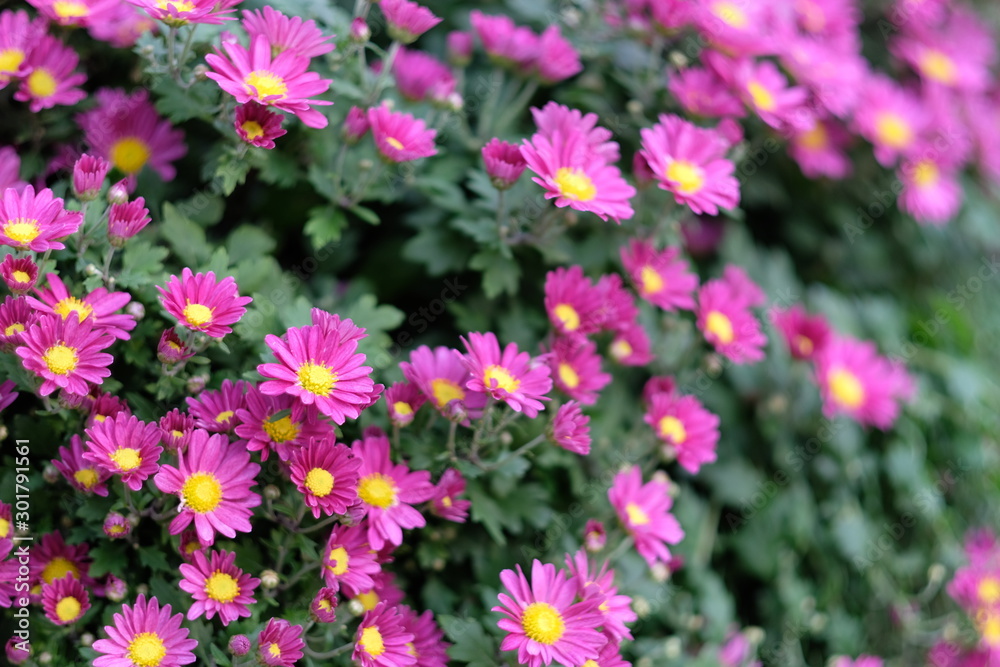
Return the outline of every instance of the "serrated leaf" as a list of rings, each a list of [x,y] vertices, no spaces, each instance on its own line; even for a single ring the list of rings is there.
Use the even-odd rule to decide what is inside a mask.
[[[470,619],[463,619],[448,615],[439,615],[437,619],[448,638],[454,643],[448,650],[449,657],[455,660],[463,661],[471,665],[483,667],[496,665],[496,647],[495,640],[484,632],[481,624],[477,621]]]
[[[161,227],[162,235],[172,247],[182,262],[190,266],[200,266],[209,259],[210,246],[206,242],[204,230],[181,212],[177,207],[167,201],[163,206],[163,223]]]
[[[229,235],[226,245],[228,250],[231,264],[237,264],[247,259],[254,259],[269,255],[274,249],[277,243],[270,235],[257,227],[246,224],[240,226]]]
[[[140,562],[145,566],[154,571],[158,571],[167,572],[173,569],[168,563],[161,549],[146,548],[144,549],[139,549],[138,554]]]
[[[162,262],[169,254],[167,249],[161,246],[155,246],[146,241],[138,241],[134,240],[126,245],[122,257],[122,270],[118,280],[118,285],[122,287],[132,287],[144,285],[153,281],[154,274],[157,278],[163,270]]]
[[[360,205],[354,205],[349,210],[364,221],[373,225],[378,225],[381,221],[378,215],[372,210]]]
[[[304,229],[305,233],[315,248],[321,248],[332,242],[339,240],[343,231],[347,226],[348,221],[342,209],[331,206],[324,206],[311,209]]]
[[[484,292],[488,298],[494,298],[504,292],[513,295],[517,294],[521,272],[519,265],[511,258],[505,257],[493,250],[485,250],[472,257],[469,264],[470,268],[476,269],[483,272],[483,286]]]

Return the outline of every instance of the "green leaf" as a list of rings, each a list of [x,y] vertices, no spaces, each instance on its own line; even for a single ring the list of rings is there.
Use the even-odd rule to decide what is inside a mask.
[[[245,224],[240,226],[229,235],[226,246],[228,250],[231,263],[237,264],[246,259],[256,259],[268,255],[274,250],[276,243],[272,236],[257,227]]]
[[[332,242],[339,240],[343,231],[347,226],[347,219],[342,209],[332,206],[322,206],[311,209],[309,213],[309,218],[304,228],[304,232],[309,238],[314,248],[321,248]]]
[[[476,667],[489,667],[497,665],[495,640],[486,634],[478,621],[470,619],[464,619],[448,615],[439,615],[437,619],[448,638],[454,643],[448,650],[449,657]]]
[[[210,247],[206,242],[204,230],[185,215],[171,203],[167,202],[163,206],[163,223],[161,227],[161,233],[184,264],[191,266],[200,266],[209,259]]]
[[[168,572],[173,569],[168,563],[162,550],[153,548],[144,548],[138,550],[139,561],[145,566],[154,571]]]
[[[119,287],[135,287],[147,284],[158,280],[163,269],[162,262],[169,254],[167,249],[161,246],[155,246],[146,241],[138,241],[134,240],[126,245],[122,257],[122,271],[117,280]]]
[[[483,272],[483,287],[485,295],[489,298],[494,298],[505,292],[514,296],[518,290],[520,274],[520,268],[515,260],[503,256],[494,250],[484,250],[472,257],[469,264],[470,268],[476,269]]]
[[[364,221],[373,225],[379,225],[381,220],[378,215],[373,211],[363,206],[355,205],[350,208],[349,210]]]

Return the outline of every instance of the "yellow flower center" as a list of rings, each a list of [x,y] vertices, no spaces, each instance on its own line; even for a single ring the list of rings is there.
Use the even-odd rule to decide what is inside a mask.
[[[119,535],[124,533],[126,529],[123,525],[115,524],[108,527],[108,532],[115,535]]]
[[[358,494],[362,501],[370,505],[384,509],[388,508],[396,503],[397,488],[393,479],[380,473],[374,473],[361,479],[358,489]]]
[[[1000,647],[1000,614],[985,612],[983,620],[981,622],[981,633],[985,644],[990,647]]]
[[[71,312],[76,312],[78,319],[81,322],[93,312],[93,308],[90,305],[75,297],[67,297],[56,304],[52,309],[65,320]]]
[[[107,415],[97,414],[93,416],[94,420],[99,423],[103,423],[107,418]]]
[[[15,218],[9,219],[3,227],[3,234],[20,246],[26,246],[40,235],[40,228],[37,220],[29,218]]]
[[[302,388],[311,393],[318,396],[329,396],[336,385],[338,378],[337,374],[331,371],[324,365],[306,362],[299,367],[297,375],[299,384]]]
[[[179,12],[190,12],[195,10],[196,6],[188,0],[158,0],[156,4],[160,10],[166,11],[172,8]]]
[[[802,147],[808,150],[818,151],[824,149],[828,146],[829,140],[828,134],[823,124],[817,121],[811,129],[798,136],[797,143]]]
[[[205,472],[198,472],[189,476],[182,486],[181,491],[184,504],[195,512],[201,514],[211,512],[220,504],[223,493],[221,484],[213,474]]]
[[[988,606],[994,605],[1000,601],[1000,579],[988,576],[982,579],[977,590],[978,596],[983,605]]]
[[[154,632],[143,632],[135,635],[128,647],[127,656],[137,667],[158,667],[167,653],[167,649],[162,639]]]
[[[333,488],[334,484],[334,478],[332,474],[325,469],[316,467],[310,470],[307,474],[304,480],[305,485],[312,495],[321,498],[329,495]]]
[[[48,562],[42,570],[41,577],[46,584],[50,584],[57,579],[59,579],[69,574],[78,579],[80,574],[78,567],[70,560],[62,556],[56,556]]]
[[[548,645],[554,644],[562,638],[565,632],[565,622],[563,617],[556,608],[546,602],[535,602],[528,605],[524,610],[521,623],[526,635],[533,640]]]
[[[56,0],[52,5],[53,12],[60,18],[78,18],[88,16],[89,10],[86,4],[69,0]]]
[[[876,120],[876,136],[879,142],[891,148],[900,149],[907,147],[913,140],[913,131],[905,119],[892,112],[882,112]]]
[[[453,400],[464,400],[466,394],[464,390],[455,382],[445,378],[437,378],[431,381],[431,388],[436,407],[441,408]]]
[[[575,389],[580,383],[580,379],[578,374],[570,364],[563,362],[558,365],[558,373],[561,381],[568,389]]]
[[[298,436],[300,429],[300,425],[292,420],[290,416],[284,416],[284,417],[263,422],[262,427],[265,432],[275,443],[283,443],[293,440]]]
[[[266,103],[279,101],[284,98],[287,92],[287,86],[284,81],[283,78],[268,70],[254,70],[247,75],[244,81],[246,92],[249,94],[254,95],[261,100],[265,98],[274,97]]]
[[[677,191],[683,194],[691,194],[699,191],[703,187],[705,180],[704,171],[698,166],[688,161],[682,160],[675,160],[668,165],[665,173],[666,179],[674,183]]]
[[[453,506],[453,502],[451,497],[450,496],[446,496],[441,499],[441,503],[445,508],[449,508]]]
[[[74,371],[78,364],[79,360],[76,349],[62,344],[57,344],[47,349],[41,358],[51,372],[57,375],[66,375]]]
[[[56,615],[61,622],[68,623],[78,618],[82,609],[81,603],[74,596],[69,596],[62,598],[55,606]]]
[[[488,388],[499,388],[510,394],[516,392],[520,385],[520,380],[516,379],[506,368],[495,364],[491,364],[485,370],[483,380],[484,385]]]
[[[807,356],[811,355],[814,349],[814,344],[812,340],[803,335],[799,334],[794,338],[794,342],[796,345],[799,352],[802,356]]]
[[[648,524],[650,520],[644,510],[634,503],[628,503],[625,508],[628,520],[628,522],[634,526],[639,526]]]
[[[319,601],[318,606],[321,610],[325,611],[329,611],[333,609],[333,606],[329,600],[324,598]]]
[[[5,336],[11,336],[16,333],[20,333],[25,330],[25,326],[21,323],[16,322],[5,328],[4,333]]]
[[[348,553],[344,547],[336,547],[329,552],[328,561],[333,564],[326,567],[335,575],[339,576],[347,572],[349,563],[349,557]]]
[[[706,330],[715,336],[718,342],[724,345],[730,344],[734,339],[734,334],[732,324],[729,318],[725,315],[718,311],[713,310],[709,312],[706,318]]]
[[[923,188],[933,186],[939,179],[939,169],[933,161],[929,160],[922,160],[913,169],[912,176],[913,182],[919,187]]]
[[[392,147],[397,150],[401,150],[404,148],[404,144],[395,138],[390,136],[386,138],[386,142]]]
[[[590,177],[582,169],[563,167],[557,170],[554,180],[562,197],[575,201],[590,201],[596,197],[597,189]]]
[[[37,98],[46,98],[52,96],[56,91],[58,87],[58,83],[55,77],[47,70],[43,68],[36,68],[27,78],[27,86],[33,96]]]
[[[179,430],[175,429],[171,431],[171,435],[175,438],[179,438],[183,437],[184,433]]]
[[[714,15],[724,23],[734,28],[741,29],[745,28],[748,24],[748,18],[744,11],[734,2],[723,0],[712,4],[712,11]]]
[[[109,152],[110,159],[114,166],[124,173],[133,174],[141,170],[151,156],[150,148],[145,142],[137,137],[132,136],[120,139],[113,144]]]
[[[212,575],[207,578],[205,584],[205,592],[209,598],[222,603],[228,603],[234,600],[240,594],[240,587],[238,581],[229,574],[219,571],[215,571]]]
[[[747,84],[747,89],[753,101],[755,107],[766,112],[772,112],[776,107],[776,101],[772,93],[762,84],[758,81],[752,80]]]
[[[98,483],[99,477],[94,468],[83,468],[73,473],[74,480],[88,490],[93,487]]]
[[[599,663],[598,663],[593,659],[589,659],[583,663],[582,667],[600,667]]]
[[[665,439],[670,441],[673,445],[681,445],[686,441],[687,435],[686,430],[682,422],[677,418],[673,416],[665,416],[659,420],[658,426],[660,435]]]
[[[612,355],[616,360],[621,361],[630,357],[633,353],[633,349],[626,339],[617,339],[611,344],[610,349]]]
[[[946,85],[952,85],[956,78],[956,68],[953,60],[940,51],[931,49],[925,52],[920,59],[919,66],[920,71],[926,77]]]
[[[202,327],[211,323],[214,310],[207,307],[201,304],[193,303],[188,302],[181,314],[187,323],[193,327]]]
[[[263,136],[264,132],[262,126],[254,120],[249,120],[244,122],[241,126],[243,130],[246,134],[248,139],[252,140]]]
[[[656,294],[663,290],[665,286],[665,282],[660,274],[651,266],[647,265],[642,267],[640,274],[640,283],[642,292],[646,294]]]
[[[10,532],[10,521],[4,518],[0,517],[0,538],[5,538],[9,536]]]
[[[230,410],[226,410],[221,412],[216,416],[215,421],[216,423],[221,424],[231,419],[234,415],[234,411]]]
[[[378,594],[373,590],[368,591],[360,594],[355,598],[361,603],[362,607],[365,611],[370,611],[379,603],[380,599]]]
[[[402,416],[408,416],[414,413],[411,405],[403,401],[397,401],[393,403],[393,410],[397,415]]]
[[[137,449],[131,448],[119,447],[110,455],[111,461],[112,459],[121,471],[130,471],[140,466],[142,462],[142,457]]]
[[[372,657],[379,657],[386,651],[382,636],[378,628],[373,625],[362,630],[361,636],[359,643],[362,647],[364,651]]]
[[[280,647],[275,643],[271,643],[268,647],[268,652],[272,657],[276,658],[280,658],[281,654]]]
[[[15,281],[19,283],[26,283],[30,282],[30,275],[26,272],[18,270],[12,271],[12,276]]]
[[[13,73],[18,71],[26,56],[25,52],[19,49],[13,48],[0,50],[0,72]],[[2,77],[0,81],[4,80]]]
[[[554,307],[554,314],[566,331],[574,331],[581,325],[580,317],[576,310],[571,305],[564,303],[560,303]]]
[[[836,368],[830,372],[828,379],[829,389],[836,401],[842,405],[852,409],[859,407],[864,401],[865,394],[864,387],[856,375],[843,368]]]

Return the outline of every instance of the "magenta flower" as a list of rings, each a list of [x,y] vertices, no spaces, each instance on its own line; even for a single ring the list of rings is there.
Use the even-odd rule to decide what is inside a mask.
[[[160,431],[156,423],[146,423],[131,415],[120,413],[113,419],[107,419],[85,430],[88,439],[85,444],[86,450],[83,455],[86,460],[113,474],[120,476],[124,484],[133,491],[138,491],[145,480],[159,470],[159,457],[163,450],[160,446]]]
[[[462,355],[456,350],[442,346],[432,349],[426,346],[420,346],[411,353],[409,362],[401,362],[400,367],[405,378],[416,386],[427,399],[444,417],[452,417],[454,409],[463,415],[462,419],[479,419],[488,399],[485,393],[478,391],[471,391],[466,387],[471,376],[462,359]]]
[[[591,446],[591,440],[589,424],[590,418],[582,412],[579,403],[573,401],[569,401],[558,409],[551,426],[551,440],[557,445],[568,451],[581,455],[589,454]]]
[[[58,105],[73,105],[86,97],[86,92],[77,87],[88,79],[85,74],[74,71],[79,62],[79,57],[73,49],[65,45],[58,39],[49,35],[43,35],[30,51],[25,62],[26,73],[13,97],[16,101],[29,102],[30,111],[35,112]]]
[[[147,15],[134,6],[116,1],[114,5],[114,12],[109,15],[101,21],[88,26],[89,33],[94,39],[106,42],[117,48],[126,49],[132,48],[141,36],[154,30],[156,26],[154,21]]]
[[[35,47],[45,36],[47,29],[47,21],[42,17],[31,18],[28,13],[22,10],[5,10],[0,13],[0,89],[4,88],[10,81],[23,78],[28,72],[28,56]]]
[[[711,118],[724,116],[741,117],[745,115],[745,110],[739,98],[735,96],[727,83],[714,69],[695,66],[671,73],[668,82],[668,91],[677,99],[684,110],[692,115]]]
[[[125,400],[116,396],[101,392],[96,388],[87,398],[92,398],[89,407],[89,413],[86,425],[88,428],[98,423],[102,423],[107,419],[121,414],[130,415],[131,411]],[[85,404],[76,409],[87,409]]]
[[[471,390],[487,393],[495,399],[507,403],[515,412],[522,412],[531,419],[544,407],[542,401],[550,400],[547,394],[552,388],[549,366],[531,358],[529,353],[519,351],[516,343],[508,343],[502,351],[495,335],[491,331],[485,334],[475,332],[468,334],[468,339],[462,338],[468,354],[462,358],[472,377],[465,385]]]
[[[72,185],[74,194],[82,201],[91,201],[97,198],[103,186],[104,181],[111,166],[110,162],[99,157],[84,154],[74,163]]]
[[[826,346],[831,334],[830,325],[822,315],[809,316],[800,303],[787,310],[776,312],[773,317],[773,322],[783,336],[793,358],[801,360],[812,360]]]
[[[175,28],[189,24],[204,24],[219,25],[225,20],[232,20],[236,18],[228,15],[235,11],[234,6],[239,4],[240,0],[126,0],[131,4],[144,10],[153,18]]]
[[[376,429],[366,433],[364,439],[353,442],[351,449],[353,456],[361,461],[357,492],[366,521],[368,541],[372,549],[381,550],[385,544],[400,545],[403,538],[402,529],[420,528],[426,524],[424,517],[412,505],[430,500],[436,493],[428,471],[411,471],[405,463],[393,464],[389,457],[390,442],[382,432]]]
[[[336,619],[336,609],[338,601],[338,593],[336,589],[328,587],[324,587],[319,590],[310,604],[310,615],[313,620],[319,623],[333,623]]]
[[[904,158],[897,173],[903,184],[903,190],[899,193],[898,204],[901,210],[911,215],[921,224],[943,225],[956,216],[961,208],[963,197],[963,191],[960,179],[960,166],[952,159],[942,159],[936,150],[931,149]]]
[[[54,531],[43,536],[37,546],[32,549],[32,556],[30,564],[32,581],[46,584],[50,584],[68,575],[78,579],[86,586],[92,586],[95,582],[89,575],[90,559],[88,555],[89,549],[88,544],[67,545],[60,531]]]
[[[669,564],[671,556],[667,544],[678,544],[685,535],[675,517],[668,512],[673,504],[666,483],[655,478],[646,484],[642,484],[642,474],[640,468],[633,466],[628,471],[617,474],[608,493],[609,499],[627,533],[634,539],[637,551],[652,568],[656,563]]]
[[[148,210],[145,206],[145,201],[143,197],[139,197],[135,200],[124,204],[112,203],[109,208],[108,215],[108,235],[111,245],[116,248],[123,248],[127,240],[135,236],[151,222]]]
[[[217,532],[228,538],[234,538],[237,532],[251,532],[250,519],[252,508],[261,504],[261,497],[250,490],[260,469],[259,465],[250,462],[250,455],[246,450],[230,444],[223,435],[210,435],[205,431],[198,429],[192,433],[187,450],[179,459],[178,468],[164,464],[153,480],[161,492],[178,496],[181,502],[178,515],[170,524],[170,534],[177,535],[193,521],[199,540],[203,546],[212,546]]]
[[[388,30],[390,38],[405,44],[409,44],[415,41],[418,37],[438,24],[443,20],[432,13],[429,9],[409,0],[383,0],[379,5],[388,23]]]
[[[642,154],[659,180],[659,187],[672,193],[678,204],[687,205],[696,213],[718,214],[719,208],[733,209],[740,201],[739,184],[733,174],[735,168],[732,162],[724,157],[729,143],[716,131],[698,127],[676,116],[660,114],[658,123],[651,128],[642,129]]]
[[[913,93],[900,87],[892,80],[880,75],[872,75],[864,86],[854,119],[856,130],[875,146],[875,157],[883,166],[890,167],[894,165],[899,155],[912,149],[929,122],[930,117],[921,100]]]
[[[199,550],[193,554],[193,564],[184,563],[178,567],[183,578],[177,586],[182,590],[192,595],[194,602],[187,614],[187,619],[192,620],[203,615],[210,621],[217,613],[223,626],[251,614],[249,605],[254,603],[253,591],[259,585],[260,580],[249,575],[235,565],[236,552],[212,551],[208,556]]]
[[[530,585],[518,564],[516,573],[508,569],[501,571],[500,578],[508,594],[500,593],[497,598],[501,604],[491,609],[507,616],[498,622],[499,628],[509,633],[500,645],[502,651],[517,650],[517,662],[528,667],[538,667],[556,662],[563,665],[581,665],[596,655],[607,639],[596,629],[601,623],[601,613],[598,609],[599,601],[593,599],[576,602],[576,585],[567,578],[566,573],[550,564],[543,564],[536,559],[532,564],[531,581]]]
[[[560,29],[557,25],[549,25],[541,35],[538,41],[538,55],[535,63],[539,77],[543,83],[554,84],[574,76],[583,70],[578,52],[569,41],[562,36]]]
[[[831,667],[883,667],[883,662],[882,658],[865,655],[861,655],[856,659],[852,659],[846,656],[842,656],[835,659],[831,662]]]
[[[342,341],[333,333],[329,333],[318,325],[288,329],[284,339],[269,334],[265,340],[279,362],[258,365],[258,373],[270,379],[260,384],[259,389],[265,395],[290,394],[306,405],[313,405],[322,413],[340,425],[348,419],[357,419],[363,409],[370,405],[374,384],[371,377],[372,367],[363,366],[366,356],[356,352],[357,340]]]
[[[333,529],[327,541],[323,559],[322,576],[327,586],[339,590],[342,586],[349,595],[354,595],[374,588],[373,576],[381,571],[375,552],[369,544],[366,527],[339,525]]]
[[[756,4],[734,2],[730,0],[704,0],[692,12],[692,19],[697,29],[712,45],[721,50],[739,55],[773,53],[776,47],[771,27],[772,15],[768,7]]]
[[[311,99],[316,95],[326,92],[332,80],[321,79],[317,73],[309,71],[310,59],[288,50],[273,56],[270,42],[265,35],[259,34],[252,37],[250,50],[234,41],[223,42],[222,46],[229,58],[218,51],[205,57],[212,70],[205,75],[216,81],[223,90],[234,96],[238,103],[253,101],[296,115],[309,128],[325,128],[329,120],[321,113],[309,105],[331,105],[330,101]]]
[[[396,382],[385,392],[385,398],[390,420],[394,426],[401,427],[411,424],[417,411],[426,401],[426,397],[422,394],[417,386],[408,382]]]
[[[358,501],[358,471],[362,463],[351,456],[350,450],[342,444],[331,444],[321,440],[311,442],[297,449],[292,456],[290,463],[290,474],[291,480],[303,495],[306,506],[310,508],[314,517],[318,519],[321,513],[328,516],[346,514],[349,507]]]
[[[615,571],[610,569],[607,562],[599,567],[591,563],[585,550],[579,550],[571,556],[567,554],[565,560],[572,581],[577,587],[577,595],[582,600],[594,599],[600,602],[598,609],[603,615],[602,632],[609,637],[608,643],[614,645],[633,638],[626,624],[637,620],[637,615],[631,608],[631,597],[618,594],[618,588],[614,585]]]
[[[992,79],[990,69],[996,58],[995,38],[973,13],[962,11],[951,11],[945,24],[929,29],[919,28],[906,31],[894,39],[890,46],[893,53],[912,67],[925,82],[933,86],[973,92],[984,90],[989,87]]]
[[[343,135],[346,142],[353,145],[359,141],[370,130],[370,125],[367,112],[356,106],[352,106],[349,110],[345,118],[343,129]]]
[[[292,625],[286,620],[278,618],[271,618],[258,637],[257,657],[260,664],[272,667],[292,667],[303,655],[302,649],[306,646],[302,636],[303,626]]]
[[[249,386],[248,382],[240,380],[234,382],[226,378],[218,391],[204,391],[197,397],[189,397],[185,398],[190,415],[195,418],[195,425],[210,432],[217,433],[231,433],[238,423],[236,413],[245,406],[245,396]]]
[[[123,605],[121,613],[114,614],[114,625],[103,628],[110,639],[95,640],[93,649],[103,655],[94,660],[94,667],[131,667],[144,664],[160,667],[176,667],[193,663],[197,659],[192,651],[197,645],[197,641],[188,637],[188,629],[181,627],[183,616],[180,612],[171,616],[172,607],[168,604],[161,608],[156,596],[148,600],[140,593],[134,606]]]
[[[371,589],[354,594],[348,593],[349,598],[358,602],[365,612],[370,612],[382,602],[389,607],[395,607],[401,604],[405,594],[395,583],[395,575],[383,570],[372,577],[374,585]],[[389,546],[385,551],[392,551],[393,547]]]
[[[16,297],[6,296],[0,306],[0,350],[9,351],[24,343],[24,332],[30,329],[39,319],[39,314],[30,307],[25,297]]]
[[[51,189],[42,189],[36,194],[32,186],[28,185],[20,193],[12,187],[4,191],[0,200],[0,244],[36,252],[62,249],[66,247],[59,241],[75,233],[83,222],[82,213],[65,211],[62,198],[54,198]]]
[[[391,71],[396,81],[399,92],[407,99],[413,101],[422,101],[429,98],[435,102],[442,102],[455,91],[456,81],[449,67],[430,54],[412,49],[400,48],[392,64]]]
[[[597,552],[603,549],[606,544],[607,536],[606,530],[603,523],[594,519],[588,519],[584,529],[584,544],[587,551],[593,552]]]
[[[236,435],[241,438],[249,451],[260,451],[261,461],[266,461],[271,451],[275,451],[281,461],[288,462],[299,447],[313,439],[322,440],[333,437],[332,427],[324,420],[319,419],[317,411],[301,404],[293,396],[286,394],[270,396],[261,393],[258,388],[252,387],[247,391],[245,406],[236,411]]]
[[[740,271],[731,271],[727,268],[723,278],[708,281],[701,288],[698,295],[697,326],[719,353],[739,364],[754,362],[764,358],[763,348],[767,341],[766,336],[762,333],[759,322],[750,310],[750,305],[761,305],[763,296],[758,287]]]
[[[100,89],[96,95],[98,107],[77,116],[76,120],[84,132],[84,138],[96,155],[109,161],[121,172],[130,176],[137,174],[147,165],[167,181],[172,180],[176,172],[172,164],[187,153],[183,132],[173,128],[170,122],[161,117],[149,101],[147,91],[142,88],[128,95],[119,89]]]
[[[574,265],[569,267],[561,267],[547,273],[544,287],[545,295],[545,305],[549,319],[556,332],[562,335],[579,337],[600,331],[605,324],[606,313],[603,309],[602,294],[584,274],[581,266]]]
[[[164,364],[171,365],[190,358],[196,353],[184,343],[177,334],[175,328],[170,328],[163,331],[157,347],[157,357],[160,362]]]
[[[243,19],[242,24],[252,40],[258,35],[266,36],[274,56],[286,51],[305,58],[311,58],[331,52],[336,46],[330,42],[332,36],[324,36],[313,20],[304,20],[299,17],[289,17],[269,6],[265,6],[262,10],[242,12]]]
[[[415,119],[412,115],[390,110],[385,104],[368,109],[367,115],[377,150],[384,159],[393,163],[405,162],[436,155],[437,150],[434,144],[436,130],[427,128],[422,119]]]
[[[517,68],[527,72],[537,58],[539,50],[539,38],[529,27],[516,26],[512,19],[505,15],[495,16],[482,14],[479,10],[473,10],[470,15],[471,25],[491,60],[502,66]]]
[[[245,306],[252,301],[252,297],[239,297],[236,281],[230,275],[217,282],[214,272],[193,274],[190,268],[184,268],[179,279],[175,274],[170,277],[165,288],[157,286],[160,302],[169,314],[177,318],[179,324],[193,331],[198,331],[214,338],[221,338],[232,332],[230,325],[236,324],[246,311]]]
[[[698,277],[689,271],[687,261],[680,257],[680,247],[670,247],[658,252],[649,242],[632,239],[627,248],[623,247],[620,252],[623,264],[641,297],[665,310],[687,309],[694,310],[695,306],[693,295],[698,286]]]
[[[161,440],[167,450],[171,452],[182,452],[186,449],[191,436],[196,427],[194,418],[182,412],[177,408],[169,412],[159,420],[158,425],[161,431]]]
[[[103,287],[96,289],[81,300],[71,295],[65,285],[56,274],[47,274],[46,279],[50,288],[37,288],[36,293],[39,298],[26,297],[28,303],[39,313],[58,316],[65,320],[74,318],[82,323],[86,321],[95,331],[102,332],[121,340],[127,340],[131,337],[127,332],[132,330],[136,325],[135,319],[129,314],[115,314],[131,301],[131,295],[124,292],[109,292]]]
[[[111,512],[106,516],[102,526],[105,534],[109,539],[120,539],[126,537],[131,533],[132,525],[126,517],[119,513],[115,512]]]
[[[23,296],[35,286],[38,276],[38,265],[29,257],[17,258],[12,254],[7,254],[0,264],[0,275],[14,296]]]
[[[414,635],[403,628],[403,620],[398,608],[383,601],[366,613],[357,631],[352,659],[363,667],[405,667],[418,663],[414,643]]]
[[[68,1],[52,0],[29,0],[29,4],[35,7],[44,16],[50,20],[62,26],[79,27],[88,27],[107,19],[114,11],[117,0],[72,0]]]
[[[113,360],[112,355],[101,352],[115,342],[112,337],[92,327],[90,322],[81,322],[75,318],[64,319],[54,316],[45,316],[24,332],[21,344],[15,351],[21,357],[23,366],[43,379],[39,392],[40,396],[47,396],[58,388],[82,395],[89,393],[88,383],[101,384],[104,378],[110,376],[109,366]]]
[[[19,392],[14,391],[16,385],[13,380],[7,380],[0,384],[0,411],[8,407],[14,402],[19,395]]]
[[[813,126],[815,116],[805,105],[809,94],[805,88],[792,86],[774,63],[769,61],[755,61],[751,59],[743,59],[734,62],[730,75],[733,83],[747,107],[754,112],[768,125],[780,131],[790,128],[804,129]]]
[[[457,497],[465,493],[466,482],[460,471],[454,468],[450,468],[445,470],[435,488],[431,508],[432,513],[447,520],[463,524],[467,519],[469,507],[471,506],[471,501]]]
[[[404,631],[413,635],[413,639],[410,646],[419,667],[447,667],[449,660],[447,650],[452,644],[443,641],[444,633],[434,621],[433,612],[427,610],[418,616],[412,609],[405,605],[400,605],[399,610],[402,616],[402,624]]]
[[[0,194],[8,188],[14,188],[17,192],[21,192],[28,183],[20,179],[20,174],[21,160],[14,148],[10,147],[0,147]],[[2,25],[2,20],[5,14],[0,12],[0,25]],[[3,87],[2,77],[0,77],[0,89],[4,88]]]
[[[626,366],[644,366],[655,358],[651,351],[651,342],[643,327],[638,323],[632,323],[618,330],[609,347],[609,351],[613,359],[620,364]]]
[[[799,131],[793,131],[789,153],[798,163],[804,175],[810,178],[827,177],[833,179],[843,179],[851,173],[853,164],[845,152],[852,137],[841,124],[835,121],[818,119],[810,129]]]
[[[644,419],[654,430],[657,436],[663,443],[664,452],[676,458],[681,466],[691,473],[696,474],[704,464],[711,463],[717,459],[716,448],[719,438],[719,418],[705,409],[696,397],[663,393],[658,393],[651,397],[649,407]]]
[[[234,126],[241,140],[254,146],[272,150],[275,146],[274,140],[288,133],[281,126],[284,119],[284,115],[271,112],[266,106],[251,101],[236,107]]]
[[[601,371],[601,356],[597,354],[596,343],[587,339],[575,338],[556,338],[550,351],[545,354],[555,386],[569,397],[586,405],[593,405],[597,400],[599,392],[612,380],[611,375]]]
[[[517,145],[494,138],[483,147],[481,151],[486,170],[494,187],[500,190],[509,189],[520,177],[527,165]]]
[[[81,581],[71,575],[67,575],[48,584],[43,584],[41,588],[41,600],[43,609],[47,618],[57,625],[69,625],[77,621],[89,610],[91,606],[88,593]]]

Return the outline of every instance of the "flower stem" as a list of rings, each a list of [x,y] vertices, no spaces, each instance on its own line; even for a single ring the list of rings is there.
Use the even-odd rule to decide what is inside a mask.
[[[480,466],[483,471],[492,471],[498,469],[504,465],[509,461],[526,452],[536,447],[547,439],[546,434],[541,434],[516,450],[511,452],[497,460]]]

